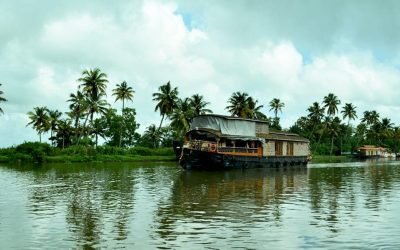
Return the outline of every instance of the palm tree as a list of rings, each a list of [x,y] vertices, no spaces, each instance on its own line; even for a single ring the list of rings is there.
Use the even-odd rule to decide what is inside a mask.
[[[0,90],[0,104],[2,102],[6,102],[7,100],[2,96],[4,93],[4,92]],[[0,106],[0,113],[4,113],[4,112]],[[3,84],[0,84],[0,88],[2,85]]]
[[[314,102],[312,106],[311,106],[306,110],[309,112],[308,117],[314,122],[318,122],[319,124],[324,116],[325,108],[320,106],[318,102]]]
[[[190,104],[191,100],[188,98],[183,99],[185,100],[178,99],[176,109],[175,107],[174,111],[170,116],[171,123],[171,127],[172,127],[181,135],[185,133],[189,130],[191,121],[194,116],[194,112],[195,112],[192,108]]]
[[[72,104],[69,105],[70,111],[71,109],[70,115],[75,121],[75,130],[79,125],[79,121],[87,110],[88,107],[87,104],[85,95],[80,91],[78,90],[76,94],[71,93],[70,95],[70,99],[66,100]]]
[[[27,126],[32,125],[32,126],[37,132],[38,133],[40,142],[41,142],[41,134],[48,131],[49,125],[49,118],[47,114],[48,109],[46,108],[48,107],[35,107],[33,113],[32,111],[28,112],[28,116],[30,120],[30,121],[27,125]]]
[[[388,118],[383,118],[381,122],[381,126],[382,132],[383,137],[388,138],[390,138],[394,132],[393,129],[394,124],[390,121],[392,120]]]
[[[48,110],[49,123],[50,131],[50,139],[52,142],[53,145],[53,131],[57,130],[58,124],[59,126],[59,121],[62,114],[62,113],[57,110],[53,111],[52,110]]]
[[[321,122],[321,121],[324,116],[325,110],[325,108],[320,106],[318,102],[314,102],[307,110],[309,112],[308,116],[310,119],[312,125],[312,129],[310,134],[310,138],[313,135],[316,128]]]
[[[155,111],[159,110],[160,114],[162,117],[158,130],[159,131],[162,125],[162,123],[166,115],[170,115],[173,111],[176,106],[176,105],[178,98],[178,91],[177,87],[173,88],[172,89],[171,85],[169,80],[165,85],[161,85],[158,90],[159,90],[159,92],[153,93],[153,101],[157,102],[155,109]]]
[[[103,138],[104,138],[104,135],[105,129],[102,123],[101,119],[95,119],[92,124],[91,131],[91,133],[95,135],[95,146],[97,149],[98,142],[98,138],[99,136]]]
[[[338,111],[338,104],[339,106],[341,102],[337,98],[333,93],[329,93],[328,95],[324,97],[323,104],[324,102],[324,107],[327,108],[327,112],[328,116],[334,116]]]
[[[357,119],[356,108],[353,104],[349,103],[345,103],[345,105],[342,109],[341,113],[343,114],[343,119],[349,118],[348,119],[348,124],[346,125],[349,125],[350,120],[355,120],[356,117]]]
[[[205,107],[210,104],[210,103],[203,100],[203,96],[202,96],[198,94],[194,94],[190,99],[190,105],[192,108],[194,112],[194,116],[202,115],[204,114],[211,113],[213,112],[209,109],[206,109]]]
[[[362,117],[361,122],[366,123],[366,125],[373,125],[377,123],[379,123],[379,114],[374,110],[372,111],[365,111],[363,114],[363,119]]]
[[[85,120],[83,124],[82,129],[85,130],[87,122],[90,116],[91,118],[90,124],[93,125],[93,114],[100,114],[104,115],[106,114],[109,107],[109,105],[106,100],[100,99],[93,99],[90,97],[86,97],[85,102],[89,110],[89,112],[87,112]],[[80,138],[83,132],[82,131],[77,133],[77,145],[79,144]],[[89,133],[90,131],[86,132]]]
[[[57,137],[60,136],[62,137],[62,147],[64,150],[65,146],[65,138],[71,134],[71,121],[69,120],[60,120],[57,127]]]
[[[96,103],[100,101],[102,97],[106,95],[106,85],[108,82],[106,73],[101,72],[99,68],[95,68],[94,70],[90,69],[91,70],[84,70],[82,73],[83,77],[82,77],[77,80],[83,83],[79,87],[83,87],[83,92],[87,98],[90,117],[90,122],[93,123],[93,116],[95,112],[96,114],[95,108],[90,104]]]
[[[274,99],[270,101],[269,106],[270,104],[270,110],[268,111],[272,111],[273,109],[275,116],[275,118],[277,118],[277,114],[279,110],[282,114],[282,109],[285,105],[284,103],[279,100],[281,99],[275,98]]]
[[[160,139],[160,132],[157,128],[155,124],[153,124],[146,128],[146,129],[143,136],[147,138],[151,141],[153,142],[153,147],[156,148],[159,143]]]
[[[108,83],[107,76],[106,74],[102,72],[99,68],[95,68],[95,69],[84,70],[82,73],[82,77],[77,80],[83,83],[78,87],[83,87],[83,92],[88,95],[93,99],[100,99],[98,98],[106,94],[106,84]]]
[[[124,104],[126,99],[127,100],[133,101],[133,94],[136,92],[129,86],[128,88],[126,81],[124,81],[120,84],[117,84],[117,88],[113,89],[113,95],[116,96],[116,97],[115,101],[122,100],[122,115],[124,114],[125,104]],[[119,143],[119,147],[121,147],[122,139],[123,122],[121,123],[120,132]]]
[[[247,103],[247,109],[248,115],[247,113],[248,118],[255,119],[264,120],[267,118],[265,114],[264,114],[260,111],[263,107],[263,105],[261,105],[257,106],[258,100],[254,100],[251,96],[249,96],[246,101]]]
[[[123,114],[125,100],[128,100],[133,101],[133,95],[135,92],[132,87],[128,86],[126,81],[124,81],[120,84],[117,84],[117,88],[113,89],[113,94],[111,95],[116,96],[116,97],[115,101],[122,100],[122,112]]]
[[[341,130],[340,123],[340,119],[337,117],[333,118],[335,119],[330,119],[328,116],[326,123],[326,130],[329,136],[330,134],[331,138],[331,143],[330,154],[331,156],[333,151],[333,147],[334,139],[340,134]]]
[[[234,92],[228,101],[229,105],[226,108],[231,115],[234,116],[245,118],[247,118],[248,109],[248,105],[247,101],[248,97],[248,94],[243,92]]]

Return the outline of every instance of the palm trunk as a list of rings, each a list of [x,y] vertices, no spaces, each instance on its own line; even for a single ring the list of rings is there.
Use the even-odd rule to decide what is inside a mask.
[[[123,101],[122,108],[122,121],[120,127],[120,132],[119,143],[119,147],[121,147],[122,141],[122,134],[124,119],[123,115],[124,117],[124,99],[121,100]]]
[[[83,129],[84,129],[88,120],[90,113],[88,113],[88,115],[86,117],[85,121],[83,125]],[[80,145],[79,144],[81,133],[78,133],[78,136],[76,145]]]
[[[96,132],[95,137],[95,148],[97,148],[98,140],[98,135]]]
[[[41,144],[41,132],[39,132],[39,140]]]
[[[330,155],[332,155],[333,147],[334,136],[332,136],[331,139],[331,146]]]
[[[163,114],[162,117],[162,119],[159,126],[158,131],[159,132],[160,131],[163,120],[164,120],[165,114]]]

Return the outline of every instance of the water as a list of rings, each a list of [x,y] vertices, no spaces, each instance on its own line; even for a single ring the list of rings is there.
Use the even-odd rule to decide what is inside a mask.
[[[110,248],[143,249],[345,249],[400,249],[400,162],[365,162],[357,163],[323,164],[309,165],[307,169],[285,170],[256,169],[212,172],[183,171],[174,164],[127,164],[123,163],[89,165],[76,164],[47,165],[42,167],[26,166],[0,166],[0,249]]]

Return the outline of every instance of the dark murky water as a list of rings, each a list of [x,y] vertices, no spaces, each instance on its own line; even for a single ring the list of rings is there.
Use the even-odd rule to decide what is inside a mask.
[[[235,248],[266,249],[400,249],[400,162],[365,162],[357,163],[323,164],[309,165],[308,169],[284,170],[255,169],[234,171],[210,172],[183,171],[175,165],[161,164],[150,165],[124,164],[103,164],[92,165],[76,164],[50,165],[39,167],[20,166],[16,167],[0,166],[0,249],[87,248],[167,249],[231,249]]]

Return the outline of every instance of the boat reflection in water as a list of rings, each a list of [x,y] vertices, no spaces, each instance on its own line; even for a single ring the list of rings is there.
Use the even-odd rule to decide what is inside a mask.
[[[188,235],[207,235],[209,230],[215,232],[219,226],[227,228],[235,224],[244,225],[248,223],[272,221],[270,222],[279,222],[281,213],[281,203],[287,203],[305,188],[307,188],[307,168],[273,169],[261,168],[225,171],[182,171],[174,183],[170,198],[160,205],[157,214],[159,236],[170,242],[182,230],[181,226],[187,223],[188,227],[184,229]]]

